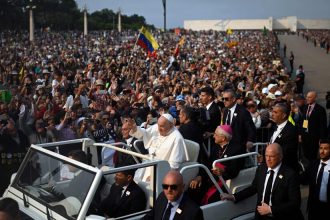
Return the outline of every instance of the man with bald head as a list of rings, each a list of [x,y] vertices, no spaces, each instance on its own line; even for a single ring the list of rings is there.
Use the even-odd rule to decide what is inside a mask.
[[[266,163],[260,165],[257,169],[252,185],[232,195],[228,194],[221,194],[221,200],[230,200],[238,202],[256,194],[257,194],[257,205],[255,213],[255,219],[272,219],[276,220],[303,219],[303,217],[300,208],[301,198],[299,181],[296,172],[290,168],[282,164],[283,153],[282,152],[282,148],[278,143],[274,143],[267,146],[265,156]]]
[[[184,192],[184,188],[183,177],[179,172],[175,170],[170,170],[166,175],[163,180],[163,191],[158,197],[155,203],[154,208],[142,219],[149,220],[174,220],[181,220],[185,219],[186,220],[190,219],[195,220],[203,220],[203,215],[202,211],[199,206],[192,201]]]
[[[162,114],[156,124],[152,126],[147,129],[141,128],[137,126],[134,120],[128,122],[131,128],[130,135],[138,139],[142,139],[145,147],[148,150],[150,155],[154,157],[155,159],[166,160],[168,161],[172,169],[178,169],[182,163],[189,160],[187,151],[184,139],[180,133],[174,125],[174,121],[173,117],[169,114]]]
[[[320,105],[316,103],[317,95],[318,94],[314,91],[307,92],[306,101],[307,104],[303,107],[302,112],[303,121],[302,121],[300,129],[301,133],[300,140],[302,142],[302,146],[304,157],[310,161],[317,159],[319,146],[319,140],[327,138],[327,119],[326,110]]]

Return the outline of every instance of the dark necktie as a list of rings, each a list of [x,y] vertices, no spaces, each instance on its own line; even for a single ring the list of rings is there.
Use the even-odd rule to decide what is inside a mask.
[[[264,199],[264,203],[268,204],[269,205],[270,198],[271,194],[272,184],[273,182],[274,172],[273,170],[269,170],[270,174],[270,175],[268,179],[265,192]]]
[[[170,203],[168,203],[168,205],[164,215],[163,220],[169,220],[170,219],[171,211],[172,207],[173,209],[173,205]]]
[[[231,125],[231,110],[228,109],[227,117],[226,122],[227,125]]]
[[[307,111],[306,118],[309,118],[311,113],[312,106],[310,105],[309,104]]]
[[[119,193],[121,194],[118,194],[115,200],[115,204],[119,204],[121,198],[123,193],[124,188],[119,186],[119,190],[120,188]]]
[[[321,167],[320,169],[317,177],[316,188],[317,197],[319,198],[320,190],[323,176],[324,168],[326,164],[325,163],[321,163]]]

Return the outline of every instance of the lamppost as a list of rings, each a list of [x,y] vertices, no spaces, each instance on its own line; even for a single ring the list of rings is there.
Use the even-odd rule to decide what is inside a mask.
[[[119,8],[118,11],[118,31],[120,34],[122,29],[121,18],[121,8]]]
[[[84,10],[84,36],[87,36],[88,30],[87,14],[87,7],[85,3]]]
[[[166,0],[162,0],[164,11],[164,32],[166,32]]]
[[[36,7],[35,4],[34,6],[32,0],[30,0],[28,5],[26,7],[29,11],[29,38],[30,42],[33,42],[34,40],[34,24],[33,15],[33,11]]]

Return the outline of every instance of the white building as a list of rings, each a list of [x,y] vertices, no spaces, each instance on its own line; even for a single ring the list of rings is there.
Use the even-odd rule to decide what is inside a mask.
[[[184,28],[193,30],[197,31],[202,30],[209,30],[226,31],[227,29],[238,30],[259,30],[265,27],[269,30],[290,30],[295,32],[299,29],[330,29],[330,20],[325,20],[299,19],[295,16],[285,17],[286,18],[275,19],[271,17],[267,19],[252,19],[236,20],[232,19],[222,20],[188,20],[184,21]]]

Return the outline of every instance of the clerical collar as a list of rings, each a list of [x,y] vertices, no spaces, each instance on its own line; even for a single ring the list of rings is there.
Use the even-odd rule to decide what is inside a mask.
[[[226,149],[228,145],[228,143],[224,144],[219,146],[223,149]]]

